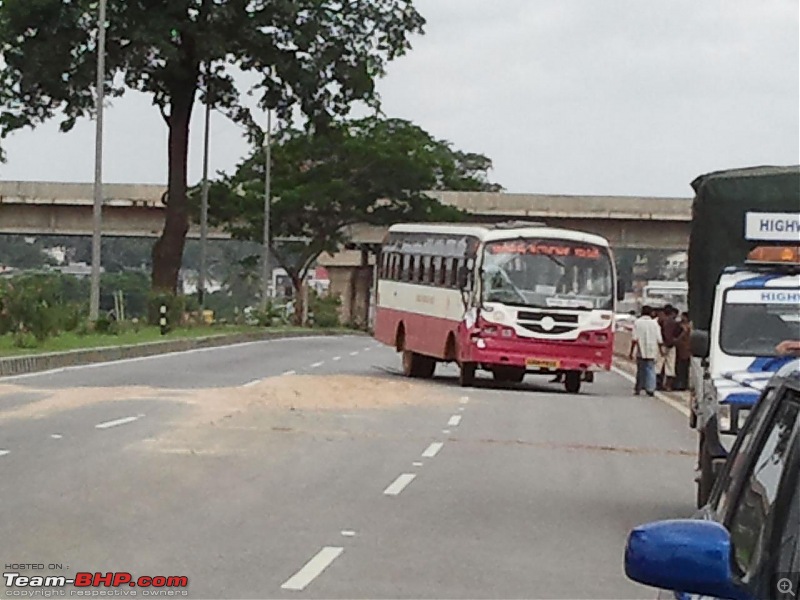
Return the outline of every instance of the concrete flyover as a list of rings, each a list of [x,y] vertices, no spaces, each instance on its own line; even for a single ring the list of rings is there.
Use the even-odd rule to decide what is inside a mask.
[[[50,235],[92,235],[93,184],[72,183],[0,181],[0,234]],[[161,200],[167,188],[163,185],[141,184],[105,184],[102,223],[103,235],[111,237],[159,237],[163,228],[165,206]],[[211,228],[208,236],[213,239],[229,239],[229,235],[224,232]],[[193,238],[200,237],[199,227],[193,225],[188,235]]]
[[[541,221],[550,226],[580,230],[600,235],[608,239],[613,247],[646,250],[684,250],[688,247],[692,198],[635,197],[631,196],[582,196],[465,192],[429,192],[444,204],[458,208],[468,213],[470,221],[490,223],[512,220],[526,220]],[[349,232],[353,242],[368,243],[379,243],[387,228],[357,225],[351,227]]]
[[[548,225],[582,230],[607,237],[614,248],[680,250],[687,248],[691,215],[691,198],[674,198],[619,196],[591,196],[465,192],[430,192],[441,201],[469,213],[469,220],[477,222],[495,222],[513,219],[545,221]],[[0,182],[0,233],[51,235],[90,235],[92,230],[93,188],[91,184],[34,182]],[[157,237],[163,229],[163,198],[166,189],[163,185],[141,184],[106,184],[104,188],[103,233],[109,236],[134,236]],[[349,232],[354,244],[378,244],[386,231],[386,227],[352,226]],[[220,239],[229,237],[222,231],[211,229],[210,237]],[[191,227],[190,237],[199,236],[198,227]]]

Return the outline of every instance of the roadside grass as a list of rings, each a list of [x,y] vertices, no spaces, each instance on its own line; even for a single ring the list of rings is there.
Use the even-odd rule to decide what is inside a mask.
[[[290,326],[263,327],[242,325],[217,325],[215,326],[197,326],[182,328],[176,328],[162,336],[157,326],[144,326],[137,330],[128,330],[117,333],[91,333],[80,335],[74,332],[66,332],[46,340],[31,348],[21,348],[14,346],[12,334],[0,336],[0,357],[20,356],[113,346],[130,345],[170,340],[242,333],[291,333],[304,331],[326,333],[356,333],[355,331],[342,328],[328,329],[315,329]]]

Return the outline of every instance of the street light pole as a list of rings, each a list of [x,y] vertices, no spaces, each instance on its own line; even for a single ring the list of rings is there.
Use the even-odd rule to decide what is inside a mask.
[[[103,150],[103,119],[104,97],[106,22],[106,10],[107,0],[99,0],[97,51],[96,111],[95,180],[94,185],[92,255],[90,301],[90,321],[97,321],[99,315],[100,293],[101,238],[103,193],[102,172]]]
[[[207,248],[208,226],[208,201],[209,189],[208,170],[209,158],[210,124],[211,106],[210,91],[208,79],[208,65],[206,71],[206,104],[205,119],[202,192],[201,201],[201,236],[200,259],[200,271],[198,281],[198,298],[201,311],[205,308],[205,296],[207,269]]]
[[[265,162],[265,179],[264,212],[263,244],[262,251],[262,299],[261,297],[262,310],[266,310],[269,302],[269,289],[271,281],[270,256],[270,228],[271,206],[271,109],[267,108],[267,127],[264,144]]]

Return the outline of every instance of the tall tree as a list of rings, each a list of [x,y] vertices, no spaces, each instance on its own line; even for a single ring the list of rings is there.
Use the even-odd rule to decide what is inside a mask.
[[[322,252],[335,252],[345,240],[346,227],[357,223],[384,224],[401,221],[459,220],[459,211],[442,205],[424,192],[436,190],[497,191],[501,187],[487,181],[492,162],[485,156],[454,151],[450,144],[436,139],[419,127],[405,120],[371,117],[365,119],[333,123],[323,131],[312,133],[290,129],[279,132],[274,148],[272,230],[273,239],[291,238],[295,241],[272,243],[272,251],[298,290],[308,270]],[[213,183],[210,192],[210,221],[227,228],[236,238],[257,241],[262,239],[263,218],[264,166],[263,151],[259,148],[237,168],[236,173]]]
[[[192,108],[197,100],[217,107],[234,120],[247,126],[254,141],[259,135],[252,116],[241,100],[252,91],[259,100],[260,108],[274,108],[282,120],[288,120],[296,107],[316,126],[323,126],[331,117],[345,115],[355,101],[377,105],[374,80],[383,74],[386,63],[408,50],[410,34],[421,33],[425,21],[408,0],[166,0],[108,0],[106,82],[108,97],[119,97],[129,88],[150,94],[168,129],[168,195],[164,230],[153,249],[152,283],[155,289],[175,292],[188,225],[187,180],[187,152]],[[1,0],[0,15],[0,138],[22,127],[31,127],[62,113],[61,130],[69,131],[78,118],[93,114],[96,58],[96,0]],[[235,78],[236,71],[252,72],[257,80],[251,90],[243,90]]]

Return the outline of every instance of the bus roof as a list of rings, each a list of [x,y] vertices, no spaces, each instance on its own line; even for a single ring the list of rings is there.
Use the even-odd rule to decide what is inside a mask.
[[[603,247],[610,247],[607,239],[597,235],[574,230],[550,227],[540,224],[531,224],[527,226],[511,227],[500,225],[465,224],[449,223],[445,224],[437,223],[401,223],[389,226],[389,233],[406,233],[452,235],[467,235],[474,236],[483,241],[491,241],[511,239],[521,237],[525,238],[556,239],[569,240],[597,245]]]

